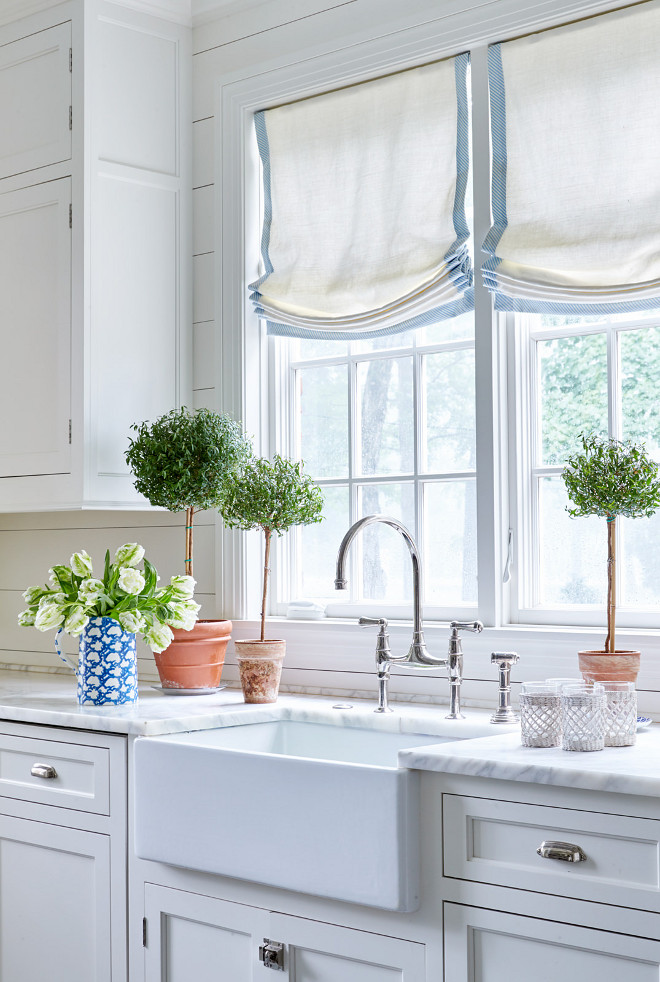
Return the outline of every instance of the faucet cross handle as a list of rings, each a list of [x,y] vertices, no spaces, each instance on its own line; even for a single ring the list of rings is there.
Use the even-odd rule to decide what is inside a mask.
[[[388,688],[390,665],[391,661],[401,660],[400,657],[393,657],[389,645],[389,635],[387,631],[388,620],[384,618],[366,617],[359,617],[358,624],[363,627],[375,625],[379,626],[376,644],[376,656],[377,674],[379,695],[377,708],[373,711],[380,713],[393,712],[388,702]]]

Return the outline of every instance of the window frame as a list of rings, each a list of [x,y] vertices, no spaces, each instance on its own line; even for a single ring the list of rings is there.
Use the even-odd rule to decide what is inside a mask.
[[[539,370],[537,342],[556,338],[593,335],[604,335],[606,339],[607,363],[607,411],[609,436],[621,440],[620,337],[626,333],[655,326],[653,320],[631,314],[626,320],[609,322],[605,316],[601,321],[548,328],[535,327],[531,315],[507,314],[507,330],[513,355],[515,379],[509,411],[516,428],[515,450],[512,455],[510,472],[511,514],[518,517],[516,524],[520,530],[514,548],[512,603],[512,622],[550,627],[602,627],[605,599],[601,605],[542,605],[538,600],[539,593],[538,478],[560,474],[564,466],[545,464],[539,460],[541,436]],[[628,608],[619,598],[616,618],[618,628],[650,630],[660,627],[660,611]],[[622,569],[620,562],[617,566],[617,593],[620,598],[620,580]],[[617,543],[623,534],[619,523]],[[603,567],[603,584],[607,574]],[[605,529],[603,525],[603,544],[605,540]]]

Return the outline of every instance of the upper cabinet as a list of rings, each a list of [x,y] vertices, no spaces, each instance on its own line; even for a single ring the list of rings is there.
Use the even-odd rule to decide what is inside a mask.
[[[96,0],[73,0],[67,3],[40,4],[37,13],[0,27],[0,252],[0,309],[5,371],[0,396],[0,511],[140,507],[147,505],[136,492],[124,456],[133,423],[153,418],[191,400],[191,184],[190,29],[183,3],[154,0],[150,4]]]
[[[65,23],[3,45],[0,49],[0,117],[4,121],[0,133],[0,178],[40,168],[55,162],[69,160],[71,156],[71,78],[70,65],[71,43],[71,23]]]

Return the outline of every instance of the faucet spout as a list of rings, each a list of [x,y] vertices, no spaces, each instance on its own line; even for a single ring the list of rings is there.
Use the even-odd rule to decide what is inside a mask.
[[[400,656],[390,656],[391,661],[401,662],[419,668],[437,669],[448,666],[448,659],[435,657],[429,653],[424,638],[422,622],[422,604],[421,567],[419,555],[413,537],[406,527],[396,519],[378,514],[364,517],[353,524],[343,538],[338,551],[336,567],[335,590],[345,589],[347,585],[345,573],[346,554],[355,537],[363,529],[378,522],[387,525],[400,534],[406,543],[411,559],[413,583],[413,635],[411,644],[407,654]]]

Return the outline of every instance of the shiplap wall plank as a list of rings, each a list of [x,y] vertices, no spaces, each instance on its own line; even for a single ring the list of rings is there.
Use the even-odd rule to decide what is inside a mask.
[[[214,306],[214,253],[208,253],[193,258],[194,295],[193,312],[193,318],[194,322],[213,320],[215,315]]]
[[[193,325],[194,337],[194,367],[195,389],[204,389],[213,388],[215,379],[215,321],[198,322]]]
[[[194,256],[212,252],[214,248],[214,185],[207,185],[193,191],[193,252]]]
[[[185,516],[155,509],[136,512],[113,512],[91,511],[32,513],[0,516],[0,624],[2,628],[0,647],[0,665],[25,665],[51,670],[65,669],[55,653],[52,630],[44,633],[28,628],[18,628],[16,617],[25,606],[21,593],[30,585],[47,581],[49,567],[56,563],[68,563],[71,553],[83,548],[92,556],[96,571],[101,570],[106,547],[113,552],[122,543],[137,541],[146,547],[148,557],[157,566],[163,586],[172,574],[182,572],[184,566]],[[197,600],[202,604],[202,617],[223,616],[216,608],[214,560],[215,517],[212,512],[199,512],[195,522],[195,575],[198,582]],[[143,643],[138,642],[138,664],[141,679],[156,679],[157,674],[152,654]],[[64,642],[64,649],[73,655],[77,649],[77,642],[67,637]]]
[[[229,44],[254,34],[267,32],[282,25],[311,17],[329,8],[348,7],[357,0],[278,0],[267,3],[245,2],[241,0],[234,8],[217,19],[209,20],[193,30],[193,52],[196,54],[211,47]]]
[[[214,117],[211,117],[195,121],[193,125],[193,187],[197,188],[213,184],[214,180],[214,174],[213,170],[214,164]]]

